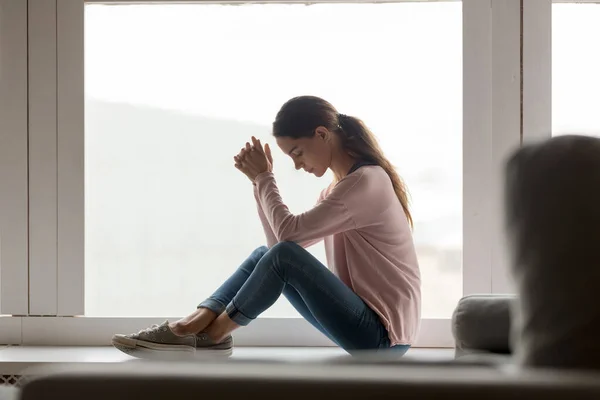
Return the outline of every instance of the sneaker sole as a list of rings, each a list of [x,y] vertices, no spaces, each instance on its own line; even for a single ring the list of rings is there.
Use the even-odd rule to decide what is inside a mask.
[[[114,337],[112,340],[112,345],[119,350],[131,356],[141,358],[162,359],[173,359],[177,360],[195,358],[212,358],[217,357],[222,358],[226,358],[231,356],[233,352],[232,348],[219,349],[203,348],[196,348],[188,346],[178,345],[168,345],[133,339],[122,337]]]

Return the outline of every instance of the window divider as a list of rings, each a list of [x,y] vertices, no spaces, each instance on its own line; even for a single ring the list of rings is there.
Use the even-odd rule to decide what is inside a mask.
[[[84,97],[84,0],[57,0],[57,127],[57,148],[58,152],[57,165],[57,192],[58,196],[57,213],[57,288],[57,315],[83,315],[85,308],[84,302],[85,276],[84,260],[85,256],[85,228],[84,224],[85,204],[85,165],[84,160],[85,154],[84,139],[85,122]]]
[[[28,60],[27,47],[28,36],[27,27],[27,2],[20,0],[2,1],[0,9],[0,232],[0,313],[4,314],[27,315],[29,307],[28,264],[29,264],[28,211],[28,85],[27,64]],[[4,325],[0,325],[0,330],[4,330]]]
[[[552,134],[552,0],[528,0],[523,2],[523,133],[523,143],[551,138]]]
[[[56,78],[57,74],[56,51],[56,0],[41,1],[27,0],[28,14],[28,111],[29,133],[28,141],[29,163],[29,315],[56,315],[57,309],[57,144],[57,117]]]

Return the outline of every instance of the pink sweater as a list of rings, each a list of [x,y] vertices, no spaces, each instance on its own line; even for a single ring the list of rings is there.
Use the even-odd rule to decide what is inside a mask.
[[[281,241],[292,241],[306,247],[325,239],[328,268],[364,300],[366,304],[379,315],[388,332],[391,345],[402,344],[413,344],[419,329],[421,303],[420,274],[411,231],[402,207],[394,191],[387,173],[380,166],[363,166],[322,192],[317,205],[310,210],[299,215],[293,215],[283,202],[272,173],[263,173],[256,178],[255,193],[259,214],[267,238],[268,248]]]

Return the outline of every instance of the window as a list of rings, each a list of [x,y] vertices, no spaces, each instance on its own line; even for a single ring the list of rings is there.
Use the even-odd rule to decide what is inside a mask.
[[[297,95],[312,94],[326,98],[344,113],[358,116],[368,123],[411,190],[415,225],[415,238],[423,279],[423,318],[449,318],[462,292],[462,3],[456,2],[384,4],[250,5],[239,6],[190,4],[86,5],[85,10],[85,236],[85,316],[154,316],[186,314],[225,280],[251,251],[264,242],[249,182],[232,166],[232,157],[252,134],[273,145],[269,127],[282,102]],[[292,162],[275,147],[275,173],[285,201],[294,213],[310,208],[332,176],[319,179],[294,170]],[[284,298],[264,315],[274,317],[289,317],[298,315]],[[324,262],[322,244],[309,250]]]
[[[600,104],[600,76],[598,72],[600,68],[600,55],[594,50],[600,40],[600,4],[553,4],[552,9],[552,127],[553,135],[570,134],[584,134],[596,136],[600,136],[600,115],[598,111]]]
[[[255,246],[265,243],[248,181],[232,167],[232,157],[251,134],[273,143],[269,127],[281,104],[295,95],[314,94],[330,100],[342,112],[360,117],[371,127],[410,188],[415,226],[414,235],[423,278],[423,319],[415,347],[452,347],[450,315],[460,297],[467,294],[504,292],[506,265],[501,240],[500,195],[502,162],[529,129],[541,121],[549,125],[550,106],[533,100],[541,98],[531,86],[549,87],[549,70],[539,79],[519,79],[521,65],[526,72],[549,68],[549,60],[536,60],[526,48],[521,55],[519,26],[524,28],[523,43],[549,37],[550,4],[544,5],[546,14],[521,12],[520,1],[495,0],[366,2],[297,4],[270,2],[229,5],[223,3],[128,0],[49,0],[42,2],[11,2],[0,10],[0,71],[1,101],[0,180],[4,201],[0,202],[1,312],[10,316],[0,318],[2,343],[62,345],[107,345],[113,332],[128,332],[187,313],[233,271]],[[327,345],[332,343],[303,321],[283,299],[262,318],[235,334],[237,345]],[[312,206],[328,178],[318,179],[294,170],[291,161],[275,148],[276,175],[287,204],[297,213]],[[541,7],[543,2],[523,2],[524,11]],[[309,250],[323,261],[323,248],[317,245]],[[547,32],[530,21],[547,21]]]

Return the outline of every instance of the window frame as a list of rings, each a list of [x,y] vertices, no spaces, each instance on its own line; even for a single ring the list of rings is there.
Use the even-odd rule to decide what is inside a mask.
[[[85,3],[149,3],[154,1],[128,0],[48,0],[45,6],[36,1],[27,0],[29,74],[28,87],[28,132],[29,154],[24,154],[28,167],[29,210],[26,228],[30,236],[28,254],[29,293],[6,293],[7,298],[28,298],[27,310],[2,302],[1,311],[14,316],[0,318],[0,338],[25,344],[52,345],[108,345],[112,333],[134,331],[150,323],[162,322],[165,318],[105,318],[84,316],[84,141],[83,16]],[[502,243],[500,198],[503,160],[521,141],[521,0],[463,0],[463,294],[504,292],[511,289],[506,279],[506,251]],[[236,344],[244,346],[330,346],[334,345],[300,318],[260,318],[236,334]],[[450,318],[440,319],[423,319],[415,347],[453,347]],[[56,150],[39,157],[30,149],[43,149],[49,146]],[[21,221],[8,223],[7,228],[24,228]],[[22,263],[14,266],[14,271],[24,272]],[[325,2],[357,2],[350,0],[326,0]],[[0,274],[3,283],[8,273],[3,269]],[[33,29],[44,29],[48,34],[35,33]],[[163,4],[181,1],[163,0]],[[67,328],[73,335],[63,335]],[[34,67],[30,60],[38,60]]]
[[[523,9],[523,82],[523,143],[535,142],[540,140],[549,139],[552,135],[552,7],[552,3],[591,3],[599,1],[579,0],[564,0],[560,1],[546,0],[534,0],[530,2],[524,2]]]
[[[10,1],[0,4],[0,190],[0,308],[3,314],[7,313],[23,315],[28,313],[29,290],[28,285],[29,244],[28,229],[28,58],[27,3],[22,1]],[[11,327],[15,324],[7,322]],[[1,322],[0,329],[5,325]]]

